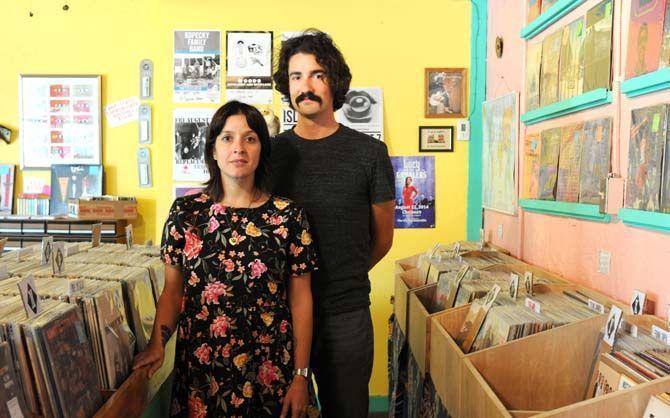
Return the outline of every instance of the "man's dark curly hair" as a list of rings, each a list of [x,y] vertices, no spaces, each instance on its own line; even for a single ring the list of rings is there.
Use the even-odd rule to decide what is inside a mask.
[[[316,61],[326,70],[326,81],[330,88],[333,98],[333,110],[339,110],[345,102],[345,97],[349,89],[352,76],[349,68],[342,54],[334,44],[330,36],[320,31],[311,29],[306,31],[302,35],[283,42],[279,55],[277,67],[273,77],[276,89],[286,97],[290,99],[288,62],[293,55],[300,53],[315,55]],[[293,109],[293,104],[289,101],[290,105]]]

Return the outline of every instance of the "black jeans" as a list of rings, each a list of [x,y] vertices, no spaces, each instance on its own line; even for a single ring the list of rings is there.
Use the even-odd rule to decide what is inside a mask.
[[[323,418],[367,418],[369,398],[368,385],[372,371],[374,352],[374,342],[372,320],[368,307],[355,311],[337,314],[322,314],[315,316],[311,362],[318,388],[318,395],[321,405]]]

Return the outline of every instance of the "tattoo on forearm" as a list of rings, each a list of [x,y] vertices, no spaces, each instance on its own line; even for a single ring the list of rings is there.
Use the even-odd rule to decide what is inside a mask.
[[[173,331],[168,327],[165,325],[161,325],[161,336],[162,344],[164,347],[167,343],[167,342],[172,334]]]

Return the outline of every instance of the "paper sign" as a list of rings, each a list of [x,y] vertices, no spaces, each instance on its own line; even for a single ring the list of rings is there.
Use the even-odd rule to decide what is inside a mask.
[[[588,308],[591,310],[600,314],[604,314],[605,313],[605,309],[603,305],[591,299],[588,299]]]
[[[457,256],[461,254],[460,253],[461,246],[460,242],[458,242],[454,245],[452,253],[452,258]]]
[[[605,325],[604,334],[603,338],[606,343],[612,347],[614,346],[615,339],[617,330],[619,326],[621,319],[623,313],[621,309],[613,305],[610,310],[609,316],[607,321]]]
[[[666,345],[670,345],[670,332],[667,331],[655,325],[652,325],[651,333],[653,338],[654,338],[665,343]]]
[[[65,263],[65,258],[66,254],[65,251],[64,242],[55,242],[52,246],[53,255],[52,256],[52,268],[53,274],[60,274],[64,271]]]
[[[20,262],[30,255],[32,254],[32,247],[26,247],[28,248],[23,248],[16,251],[17,257],[16,261]]]
[[[6,265],[0,265],[0,281],[4,280],[8,278],[9,278],[8,270]]]
[[[532,296],[534,295],[533,290],[533,284],[534,286],[533,279],[533,273],[531,272],[526,272],[524,275],[524,284],[526,292],[526,294]]]
[[[74,279],[68,281],[68,290],[67,295],[70,297],[74,294],[84,289],[84,280],[82,279]]]
[[[7,401],[7,406],[9,413],[9,418],[24,418],[19,402],[17,397],[15,397]]]
[[[517,298],[518,293],[519,279],[519,275],[515,273],[511,273],[510,284],[509,290],[510,298],[515,299]]]
[[[92,247],[94,248],[99,246],[100,245],[101,235],[101,229],[102,225],[101,223],[97,223],[92,225]]]
[[[105,105],[105,113],[108,125],[114,128],[138,120],[140,102],[138,97],[132,97]]]
[[[50,237],[43,237],[41,245],[41,256],[40,265],[46,265],[51,263],[51,259],[53,251],[52,247],[53,245],[53,237],[49,236]]]
[[[19,290],[26,314],[29,319],[34,317],[42,312],[42,308],[35,284],[33,275],[29,275],[18,283]]]
[[[0,239],[0,256],[3,253],[4,249],[5,246],[8,240],[8,238],[4,238]]]
[[[133,244],[133,237],[134,239],[132,224],[125,226],[125,228],[126,246],[129,251],[132,248]]]
[[[525,306],[537,313],[541,313],[541,308],[540,303],[527,297],[526,296],[525,302]]]
[[[640,315],[644,313],[645,304],[646,300],[646,294],[637,290],[634,290],[630,306],[632,311],[633,315]]]
[[[38,177],[24,177],[23,182],[23,193],[30,194],[50,194],[50,188],[45,179]]]

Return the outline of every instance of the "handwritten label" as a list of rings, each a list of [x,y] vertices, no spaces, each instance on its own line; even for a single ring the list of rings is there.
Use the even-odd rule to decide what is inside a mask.
[[[70,298],[74,294],[84,289],[84,280],[82,279],[76,279],[72,280],[68,280],[68,290],[67,294]]]
[[[32,247],[27,247],[29,248],[24,248],[17,250],[17,261],[20,262],[30,255],[32,254]]]
[[[101,223],[97,223],[92,225],[92,247],[94,248],[99,246],[100,245],[101,237],[101,231],[102,225]]]
[[[458,241],[454,246],[452,252],[452,257],[456,257],[460,255],[461,245],[460,241],[459,243]]]
[[[4,238],[0,239],[0,256],[3,253],[4,249],[5,246],[8,240],[8,238]]]
[[[430,258],[434,257],[435,255],[438,251],[440,247],[440,243],[436,243],[433,248],[428,251],[426,255]]]
[[[666,344],[666,345],[670,345],[670,332],[667,331],[655,325],[652,325],[651,331],[652,337]]]
[[[524,275],[524,284],[526,292],[526,294],[532,296],[534,295],[533,290],[533,284],[534,286],[533,279],[533,273],[531,272],[526,272]]]
[[[588,299],[588,308],[593,311],[600,314],[604,314],[605,310],[604,305],[601,304],[591,299]]]
[[[46,265],[51,262],[51,258],[53,253],[53,237],[49,236],[50,237],[43,237],[41,245],[41,256],[40,265]]]
[[[634,290],[630,305],[633,315],[640,315],[644,313],[646,298],[646,294],[638,290]]]
[[[8,270],[6,265],[0,265],[0,281],[7,279],[9,276]]]
[[[527,297],[525,299],[525,306],[530,309],[537,313],[541,313],[541,307],[540,303]]]
[[[68,257],[78,253],[79,251],[79,244],[70,244],[66,249],[66,256]]]
[[[53,274],[62,274],[64,270],[65,264],[65,248],[63,242],[55,242],[52,246],[53,250],[52,263],[52,270]]]

